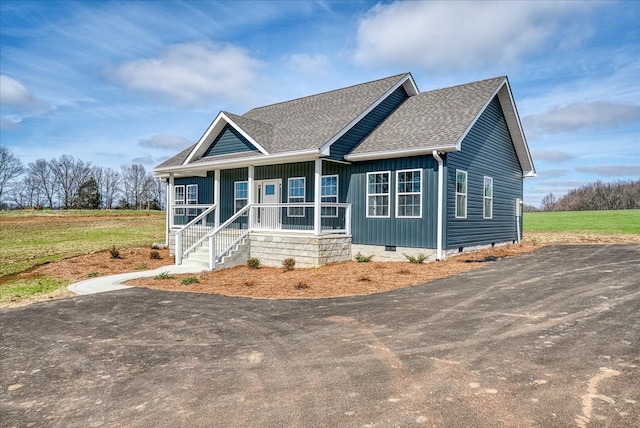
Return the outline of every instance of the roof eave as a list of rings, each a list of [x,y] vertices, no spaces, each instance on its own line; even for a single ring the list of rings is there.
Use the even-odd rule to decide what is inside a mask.
[[[202,171],[208,171],[216,169],[243,167],[251,165],[257,166],[273,164],[274,162],[285,163],[290,163],[308,161],[321,157],[321,155],[318,149],[305,150],[265,155],[252,156],[234,159],[234,158],[187,164],[153,169],[152,172],[157,176],[173,173],[175,174],[180,173],[196,174]]]
[[[441,146],[437,147],[424,147],[415,149],[407,150],[406,149],[389,151],[372,152],[368,153],[350,154],[344,156],[345,160],[352,162],[374,160],[396,158],[416,156],[427,155],[431,155],[433,151],[444,152],[450,152],[457,151],[456,146]]]

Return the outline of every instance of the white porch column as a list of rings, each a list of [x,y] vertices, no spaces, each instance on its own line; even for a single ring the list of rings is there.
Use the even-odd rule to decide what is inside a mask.
[[[165,224],[166,228],[165,239],[165,243],[168,247],[170,238],[170,230],[171,226],[170,221],[171,216],[170,215],[171,209],[170,211],[171,199],[170,201],[171,195],[171,189],[168,180],[163,180],[165,185],[165,209],[166,215]]]
[[[254,186],[254,166],[249,164],[248,168],[247,193],[248,203],[250,206],[255,203]],[[251,231],[253,224],[253,214],[254,210],[251,208],[249,208],[248,217],[248,230]]]
[[[321,188],[322,166],[322,159],[319,158],[315,160],[314,185],[314,235],[319,236],[321,233]]]
[[[173,206],[175,202],[174,188],[175,182],[174,178],[175,178],[173,173],[169,173],[169,178],[167,196],[168,202],[167,206],[168,226],[170,230],[174,224],[174,217],[173,215],[174,211]]]
[[[217,228],[220,224],[220,210],[221,206],[220,189],[220,170],[215,168],[214,173],[214,197],[213,202],[216,206],[214,214],[214,227]]]

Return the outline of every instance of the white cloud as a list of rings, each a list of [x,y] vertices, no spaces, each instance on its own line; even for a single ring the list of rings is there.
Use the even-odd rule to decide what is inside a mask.
[[[182,105],[188,106],[203,105],[222,98],[234,102],[251,102],[254,94],[254,85],[257,79],[256,71],[261,65],[260,61],[250,57],[245,50],[232,45],[219,45],[211,43],[189,43],[170,46],[160,57],[131,61],[109,71],[110,75],[123,86],[135,90],[166,97]]]
[[[143,147],[161,149],[180,150],[184,149],[193,143],[185,138],[179,136],[167,135],[156,135],[147,139],[143,139],[139,141],[139,145]]]
[[[592,174],[596,174],[603,177],[620,177],[624,176],[639,177],[640,175],[640,166],[616,165],[600,165],[598,166],[584,167],[580,167],[576,168],[576,171],[584,173]]]
[[[135,158],[130,161],[134,164],[153,165],[157,164],[158,163],[152,156],[148,155],[144,156]]]
[[[27,112],[49,110],[50,106],[45,102],[32,95],[21,82],[5,75],[0,75],[0,104],[5,107]]]
[[[534,149],[531,152],[534,161],[545,161],[551,163],[560,163],[568,161],[575,157],[563,151],[557,150]]]
[[[17,122],[11,119],[4,117],[0,117],[0,129],[13,130],[15,130],[19,128],[19,126]]]
[[[288,66],[294,71],[305,74],[323,74],[331,68],[331,63],[327,56],[320,54],[312,55],[301,53],[303,54],[294,54],[289,57],[287,61]]]
[[[602,101],[594,102],[578,102],[565,106],[557,106],[546,112],[524,117],[523,121],[535,131],[545,133],[555,133],[568,132],[586,128],[593,128],[607,126],[614,126],[640,121],[640,106],[632,104]]]
[[[570,170],[562,169],[552,169],[550,170],[538,171],[538,177],[543,178],[557,178],[565,176],[570,172]]]
[[[541,52],[552,47],[576,43],[576,35],[587,33],[583,27],[563,25],[568,18],[575,19],[576,14],[593,6],[587,2],[505,2],[501,1],[481,2],[434,2],[408,1],[388,4],[377,4],[359,23],[355,59],[357,63],[368,65],[379,65],[393,63],[411,66],[419,66],[430,70],[453,71],[492,65],[500,67],[516,62],[525,55],[532,52]]]

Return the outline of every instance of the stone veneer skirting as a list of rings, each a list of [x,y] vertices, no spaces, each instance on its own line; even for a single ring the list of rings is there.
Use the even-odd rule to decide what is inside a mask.
[[[346,261],[350,260],[352,255],[351,248],[351,236],[338,234],[317,236],[300,234],[283,234],[252,232],[248,237],[250,258],[259,258],[261,265],[281,267],[284,259],[292,258],[296,261],[295,267],[314,267],[330,263]]]

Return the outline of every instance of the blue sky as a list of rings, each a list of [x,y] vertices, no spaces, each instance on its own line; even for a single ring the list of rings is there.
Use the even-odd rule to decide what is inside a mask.
[[[560,196],[570,189],[590,182],[639,179],[640,171],[640,1],[499,2],[454,2],[288,1],[282,2],[132,1],[1,1],[0,6],[0,141],[26,163],[68,154],[96,165],[118,168],[134,161],[150,169],[197,140],[220,110],[241,114],[255,107],[410,71],[422,91],[508,74],[539,178],[525,180],[525,202],[536,206],[549,191]]]

